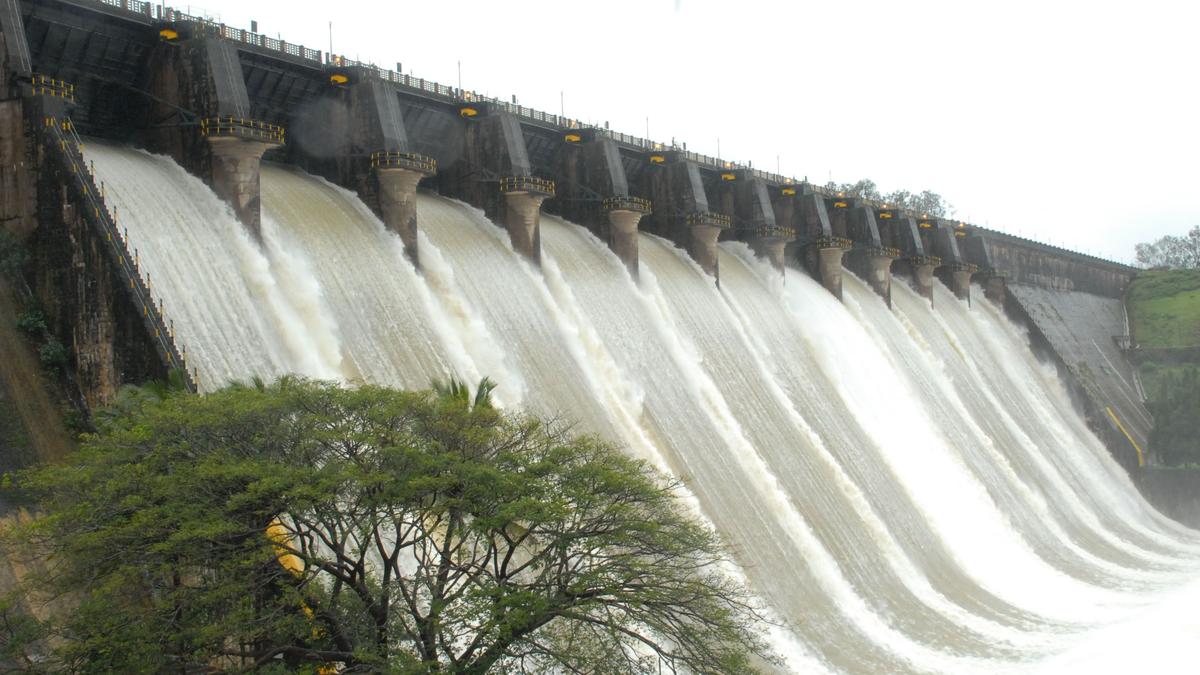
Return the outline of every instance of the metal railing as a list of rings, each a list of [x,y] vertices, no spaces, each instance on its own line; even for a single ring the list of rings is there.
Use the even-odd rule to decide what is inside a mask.
[[[500,179],[500,192],[505,193],[520,193],[524,192],[544,195],[552,197],[555,195],[555,185],[554,181],[532,176],[507,176]]]
[[[809,240],[809,245],[821,249],[835,249],[850,250],[853,246],[853,241],[847,238],[834,236],[819,236]]]
[[[231,137],[255,140],[271,143],[284,144],[284,131],[282,127],[264,121],[230,116],[206,118],[200,120],[200,130],[203,137]]]
[[[54,79],[44,75],[36,73],[32,74],[30,82],[32,95],[57,97],[71,103],[75,102],[75,85],[62,80]]]
[[[702,212],[694,212],[686,214],[685,221],[688,226],[709,226],[721,228],[728,228],[732,225],[732,220],[730,216],[715,212],[706,211]]]
[[[603,210],[607,212],[621,210],[645,214],[651,213],[651,202],[646,199],[630,196],[614,196],[603,199]]]
[[[795,228],[782,226],[766,226],[753,228],[754,236],[760,238],[772,238],[788,240],[794,240],[796,236],[796,232]]]
[[[908,260],[911,264],[920,266],[921,265],[932,265],[933,267],[937,267],[941,265],[941,260],[940,256],[922,255],[909,256]]]
[[[165,364],[170,368],[182,372],[186,388],[193,393],[197,391],[198,371],[188,369],[186,351],[177,348],[171,322],[165,319],[161,298],[155,303],[148,278],[143,279],[137,255],[130,252],[126,236],[117,228],[116,220],[103,201],[102,189],[97,189],[94,178],[83,157],[83,145],[70,118],[44,117],[43,124],[44,140],[52,152],[56,150],[73,179],[69,187],[74,188],[83,204],[83,216],[97,231],[126,283],[134,305],[140,308],[148,333]]]
[[[372,168],[396,168],[414,170],[429,175],[435,174],[437,170],[437,163],[435,159],[420,154],[396,151],[379,151],[371,154],[370,159]]]

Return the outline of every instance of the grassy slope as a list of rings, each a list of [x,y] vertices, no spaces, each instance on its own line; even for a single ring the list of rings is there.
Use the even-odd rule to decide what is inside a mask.
[[[1175,348],[1200,346],[1200,270],[1172,270],[1168,271],[1147,271],[1139,274],[1132,284],[1128,299],[1128,306],[1137,342],[1143,348]]]
[[[1127,300],[1132,332],[1137,344],[1145,350],[1200,348],[1200,270],[1144,271],[1133,281]],[[1200,448],[1196,440],[1200,435],[1200,417],[1192,410],[1197,407],[1196,374],[1200,364],[1177,353],[1172,359],[1167,353],[1157,357],[1148,351],[1141,360],[1139,374],[1149,400],[1147,405],[1155,416],[1156,428],[1151,439],[1152,450],[1164,463],[1192,465],[1200,462]]]

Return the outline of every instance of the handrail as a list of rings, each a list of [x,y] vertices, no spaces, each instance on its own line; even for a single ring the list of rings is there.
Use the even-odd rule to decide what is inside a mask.
[[[379,151],[371,154],[370,159],[372,168],[386,169],[395,168],[414,170],[429,175],[437,173],[437,163],[435,159],[421,154],[397,151]]]
[[[181,352],[176,345],[171,325],[164,317],[161,299],[156,303],[147,282],[141,276],[139,261],[130,252],[126,238],[116,226],[115,220],[104,203],[101,191],[97,190],[92,173],[86,166],[82,152],[83,145],[70,118],[44,117],[42,129],[49,132],[45,138],[52,151],[57,149],[75,181],[72,185],[86,204],[83,216],[98,230],[118,268],[128,282],[131,299],[142,308],[142,317],[158,351],[168,367],[182,372],[185,385],[190,392],[197,392],[198,371],[188,369],[185,349]]]
[[[264,121],[248,118],[236,118],[231,116],[219,117],[200,119],[200,127],[201,135],[205,137],[227,137],[246,138],[271,143],[284,144],[284,128]]]
[[[612,196],[604,199],[602,203],[602,207],[604,211],[615,211],[620,210],[629,211],[637,213],[648,214],[652,212],[650,200],[631,196]]]
[[[500,192],[505,193],[517,193],[526,192],[544,195],[551,197],[555,196],[555,182],[553,181],[533,176],[507,176],[500,179]]]

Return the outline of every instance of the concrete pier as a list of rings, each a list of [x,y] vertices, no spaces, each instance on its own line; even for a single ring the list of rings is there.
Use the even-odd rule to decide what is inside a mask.
[[[510,177],[500,183],[505,205],[502,222],[508,233],[514,250],[540,267],[540,223],[541,205],[546,198],[553,195],[553,186],[547,182],[529,177]]]
[[[419,268],[419,259],[417,227],[416,189],[419,182],[426,174],[415,170],[398,168],[376,168],[376,174],[379,185],[378,198],[383,222],[388,229],[398,234],[403,242],[406,255],[413,264]]]
[[[722,230],[729,228],[731,224],[729,216],[712,210],[698,165],[677,151],[649,152],[646,159],[652,167],[644,174],[646,192],[652,195],[655,208],[648,221],[650,231],[669,238],[678,246],[684,248],[703,269],[719,281],[719,270],[716,244]]]
[[[934,299],[933,294],[934,270],[941,261],[930,256],[916,256],[908,260],[908,265],[911,272],[912,286],[917,293],[928,300],[932,306]]]
[[[1007,295],[1006,285],[1007,283],[1007,275],[993,272],[986,276],[983,284],[984,288],[985,297],[996,304],[1003,309],[1005,306]]]
[[[867,258],[868,262],[868,269],[867,280],[872,289],[883,298],[887,305],[891,308],[891,268],[896,256],[888,252],[882,250],[871,253]]]
[[[267,143],[234,137],[219,137],[208,138],[211,152],[211,187],[218,196],[232,207],[237,217],[257,241],[261,241],[261,212],[260,165],[263,154],[270,147]]]
[[[709,225],[694,225],[690,227],[691,239],[689,247],[689,253],[705,272],[714,277],[719,277],[719,264],[717,242],[721,228]]]
[[[845,251],[850,248],[851,242],[843,236],[835,236],[833,228],[823,195],[813,192],[797,196],[799,203],[799,218],[801,225],[800,240],[805,243],[803,257],[810,274],[838,299],[842,300],[842,261]]]
[[[556,197],[547,207],[573,222],[583,225],[604,241],[622,261],[633,278],[638,279],[638,226],[643,217],[651,211],[651,201],[632,195],[619,148],[614,140],[593,129],[569,129],[563,133],[556,153],[555,172],[557,184]]]
[[[638,224],[649,209],[648,203],[643,200],[617,199],[607,201],[606,205],[612,208],[607,209],[608,227],[607,243],[609,247],[625,265],[635,282],[639,277]],[[637,202],[645,203],[645,208],[635,208]]]
[[[818,278],[822,285],[839,300],[843,299],[842,278],[842,260],[846,249],[840,245],[816,248],[818,259]]]
[[[779,232],[784,228],[762,228],[750,241],[751,247],[757,256],[766,260],[782,274],[786,264],[786,246],[794,237],[794,232]]]
[[[972,275],[974,271],[971,266],[959,265],[951,265],[948,270],[951,289],[957,298],[970,302],[970,284]]]

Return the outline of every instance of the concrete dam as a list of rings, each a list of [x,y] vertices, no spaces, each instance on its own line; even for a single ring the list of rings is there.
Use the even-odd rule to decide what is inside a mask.
[[[1151,460],[1146,439],[1152,424],[1123,351],[1128,345],[1122,297],[1133,268],[970,225],[840,195],[810,184],[499,101],[148,4],[123,0],[0,0],[4,75],[0,100],[0,223],[26,240],[37,263],[36,291],[56,332],[69,338],[74,378],[89,406],[108,404],[120,384],[182,371],[194,391],[210,391],[230,381],[295,373],[326,379],[420,388],[437,378],[496,379],[500,404],[568,417],[686,483],[690,503],[730,545],[741,574],[777,622],[770,638],[792,672],[1023,672],[1185,670],[1191,636],[1176,628],[1200,594],[1200,535],[1158,514],[1135,489],[1129,475]],[[1151,634],[1179,638],[1149,658],[1140,642]]]

